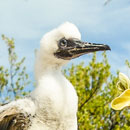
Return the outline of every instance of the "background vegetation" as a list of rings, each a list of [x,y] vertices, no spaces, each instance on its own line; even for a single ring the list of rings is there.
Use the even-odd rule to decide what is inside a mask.
[[[26,72],[26,67],[24,66],[23,65],[25,58],[25,57],[20,60],[19,60],[17,55],[15,51],[15,47],[14,38],[10,39],[7,37],[3,35],[2,34],[2,38],[5,42],[7,46],[8,55],[9,67],[10,68],[5,68],[4,66],[0,66],[0,102],[2,103],[6,103],[12,100],[17,99],[20,97],[25,96],[28,92],[25,91],[25,86],[26,88],[28,84],[29,85],[30,82],[28,78],[28,74]]]
[[[89,63],[88,65],[84,65],[84,63],[80,63],[79,65],[73,65],[68,69],[64,70],[65,75],[75,87],[77,91],[78,97],[79,95],[78,114],[78,124],[79,130],[118,130],[122,129],[125,130],[129,130],[130,122],[130,114],[128,108],[125,109],[121,111],[115,111],[111,109],[110,104],[110,103],[118,94],[117,90],[116,85],[118,81],[118,73],[117,71],[117,76],[114,76],[110,71],[110,64],[108,63],[107,56],[105,52],[103,52],[102,55],[102,61],[100,62],[99,63],[96,59],[96,53],[94,53],[92,59]],[[6,37],[3,35],[2,37],[6,44],[7,45],[8,53],[9,68],[5,68],[4,66],[0,66],[0,103],[6,103],[12,100],[17,99],[27,94],[26,87],[30,84],[29,80],[28,75],[26,72],[26,67],[24,66],[23,65],[25,58],[23,58],[19,60],[15,51],[15,46],[14,39],[10,39]],[[126,64],[130,69],[130,63],[126,60]]]

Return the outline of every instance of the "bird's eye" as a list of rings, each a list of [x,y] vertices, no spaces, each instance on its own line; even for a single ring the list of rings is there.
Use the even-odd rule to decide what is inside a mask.
[[[67,40],[65,39],[61,39],[59,42],[59,46],[62,47],[66,47],[67,45]]]

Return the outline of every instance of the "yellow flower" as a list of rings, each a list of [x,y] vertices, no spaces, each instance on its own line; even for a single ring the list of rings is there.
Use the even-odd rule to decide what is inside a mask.
[[[119,91],[124,92],[122,91],[126,91],[125,90],[130,88],[130,81],[128,77],[122,73],[119,73],[119,81],[117,85]]]
[[[119,97],[115,98],[111,103],[111,107],[116,110],[120,110],[124,108],[125,107],[130,106],[130,81],[128,77],[122,73],[119,73],[119,81],[117,85],[119,91],[123,92],[122,93]]]

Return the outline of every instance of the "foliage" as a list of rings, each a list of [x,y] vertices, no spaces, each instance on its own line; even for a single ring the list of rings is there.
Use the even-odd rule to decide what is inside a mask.
[[[3,67],[5,66],[0,66],[0,98],[1,96],[0,102],[3,103],[9,102],[11,100],[18,99],[18,98],[23,96],[27,94],[27,92],[25,90],[25,86],[26,86],[30,83],[28,79],[28,74],[26,72],[26,67],[24,66],[23,65],[25,58],[23,58],[19,61],[18,62],[18,57],[15,51],[15,46],[14,39],[10,39],[7,37],[3,35],[2,34],[2,38],[5,42],[7,46],[8,50],[8,55],[9,67],[7,68]]]
[[[125,63],[130,70],[130,62],[127,60],[126,59]]]
[[[97,62],[96,59],[96,54],[94,53],[93,57],[89,64],[85,66],[84,66],[83,62],[78,65],[73,65],[67,70],[65,70],[65,74],[66,76],[71,82],[74,85],[77,92],[79,98],[78,111],[78,120],[79,130],[101,130],[99,129],[107,130],[111,130],[128,129],[130,124],[130,114],[129,114],[127,109],[121,110],[123,111],[118,111],[112,110],[110,104],[113,99],[118,95],[116,85],[118,81],[118,76],[113,76],[110,71],[110,66],[107,59],[106,54],[105,52],[102,54],[103,58],[101,62]]]

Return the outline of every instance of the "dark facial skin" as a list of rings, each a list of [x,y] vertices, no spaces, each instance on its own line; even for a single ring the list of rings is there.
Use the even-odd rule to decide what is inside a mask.
[[[68,60],[78,57],[82,55],[87,54],[92,52],[101,51],[111,50],[109,46],[104,44],[99,44],[93,43],[83,42],[79,40],[74,38],[68,39],[63,38],[59,41],[58,46],[59,47],[58,50],[53,54],[58,58],[62,58],[60,59]]]

